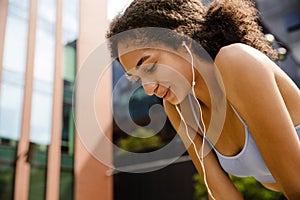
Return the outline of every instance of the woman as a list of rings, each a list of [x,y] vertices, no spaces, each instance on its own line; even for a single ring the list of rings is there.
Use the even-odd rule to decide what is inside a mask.
[[[257,21],[257,12],[251,0],[216,0],[205,7],[197,0],[134,0],[127,9],[112,22],[106,37],[110,39],[110,46],[113,57],[118,59],[126,71],[130,79],[141,81],[146,93],[163,98],[165,111],[173,125],[178,131],[199,173],[203,177],[211,199],[242,199],[241,195],[228,177],[228,173],[238,176],[253,176],[266,187],[272,190],[283,192],[288,199],[300,199],[300,91],[292,81],[273,61],[277,57],[276,52],[267,43]],[[208,79],[214,79],[224,91],[226,108],[224,118],[220,132],[217,141],[213,142],[211,138],[206,136],[207,129],[213,122],[213,105],[216,101],[209,88]],[[207,51],[217,68],[218,73],[202,73],[201,70],[208,66],[213,67],[205,56],[202,47]],[[189,99],[191,110],[190,115],[183,115],[183,107],[178,105]],[[169,33],[165,34],[155,31],[146,27],[158,27],[171,30],[177,34]],[[213,147],[213,151],[204,156],[204,145]],[[197,131],[196,137],[190,138],[190,132]],[[196,120],[196,128],[189,123]],[[173,42],[165,42],[171,38]],[[123,33],[120,38],[116,36]],[[191,138],[192,145],[188,143]]]

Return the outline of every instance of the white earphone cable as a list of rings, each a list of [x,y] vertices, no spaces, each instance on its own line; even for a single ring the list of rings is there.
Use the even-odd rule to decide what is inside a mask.
[[[194,99],[197,103],[200,113],[200,119],[202,126],[199,124],[197,120],[198,118],[194,112],[193,113],[198,126],[201,131],[203,135],[201,150],[201,158],[197,150],[196,146],[194,142],[191,138],[189,134],[187,123],[186,123],[184,118],[180,110],[177,105],[175,106],[178,113],[185,126],[187,137],[188,135],[188,138],[192,144],[195,151],[197,157],[199,161],[202,168],[203,174],[204,183],[210,196],[211,196],[213,200],[215,200],[214,196],[213,196],[212,192],[209,187],[207,181],[206,172],[204,162],[204,150],[206,134],[206,129],[205,124],[203,118],[201,106],[196,97],[195,91],[194,86],[195,88],[195,79],[194,62],[192,54],[190,50],[184,41],[183,41],[182,45],[185,47],[189,54],[191,58],[192,70],[192,95]],[[189,100],[192,107],[192,110],[194,110],[194,105],[190,98]],[[203,130],[202,128],[203,126]]]

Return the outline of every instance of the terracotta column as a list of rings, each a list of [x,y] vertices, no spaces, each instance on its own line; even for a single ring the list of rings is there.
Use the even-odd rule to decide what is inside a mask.
[[[6,24],[8,12],[8,0],[1,0],[0,3],[0,83],[1,85],[2,76],[3,60],[4,42],[5,38]]]
[[[96,159],[88,152],[84,144],[81,140],[77,131],[75,137],[75,199],[78,200],[94,199],[109,200],[113,200],[113,188],[112,177],[106,175],[106,171],[110,168]],[[79,36],[77,44],[78,56],[78,70],[90,53],[100,44],[104,41],[107,24],[107,0],[80,0],[80,21]],[[102,88],[101,93],[108,97],[102,99],[95,105],[96,109],[95,110],[97,116],[99,116],[98,109],[104,110],[110,107],[111,97],[111,88],[112,82],[111,77],[104,80],[107,86],[106,88]],[[107,127],[105,134],[108,138],[112,138],[112,118],[108,111],[106,116],[99,119],[104,126]],[[112,156],[109,148],[104,151],[110,156]],[[79,115],[82,113],[77,113],[75,114]],[[83,95],[79,93],[78,96]],[[99,59],[102,59],[100,55]],[[95,135],[95,141],[97,138]]]
[[[47,170],[46,199],[49,200],[55,199],[59,199],[60,185],[60,172],[61,150],[61,145],[62,123],[62,116],[63,94],[63,82],[62,69],[63,65],[62,58],[63,53],[62,36],[62,0],[56,0],[56,24],[55,47],[55,55],[54,77],[53,98],[52,117],[52,121],[51,142],[49,146],[48,155]]]
[[[29,146],[30,132],[31,108],[32,101],[33,83],[34,64],[35,46],[36,25],[37,17],[37,0],[30,0],[29,20],[27,52],[26,68],[24,88],[23,107],[21,133],[19,140],[17,154],[15,181],[14,198],[20,200],[28,200],[29,189],[30,169],[30,164],[26,160]]]

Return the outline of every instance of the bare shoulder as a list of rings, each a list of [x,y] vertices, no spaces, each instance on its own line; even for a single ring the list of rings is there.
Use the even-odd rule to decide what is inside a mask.
[[[220,49],[220,50],[216,57],[215,62],[217,66],[220,70],[235,70],[235,72],[246,72],[248,73],[252,71],[257,73],[257,70],[269,70],[270,73],[272,68],[273,67],[269,67],[275,65],[275,63],[271,60],[263,53],[256,49],[248,45],[240,43],[236,43],[224,47]]]
[[[215,60],[215,64],[220,72],[222,79],[224,83],[227,95],[231,95],[233,91],[239,91],[252,90],[255,89],[248,86],[260,87],[264,80],[271,80],[274,75],[274,70],[278,66],[264,54],[256,49],[247,45],[239,43],[237,43],[222,48],[217,55]],[[259,85],[256,84],[259,83]]]
[[[254,57],[255,53],[257,57],[257,54],[264,54],[262,53],[258,50],[248,45],[241,43],[235,43],[227,46],[222,47],[217,55],[217,57],[224,56],[228,56],[232,55],[233,56],[240,55],[244,55],[248,54],[249,55],[253,55]]]

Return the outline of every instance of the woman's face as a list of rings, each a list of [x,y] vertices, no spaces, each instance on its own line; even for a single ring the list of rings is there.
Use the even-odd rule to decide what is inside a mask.
[[[130,48],[126,45],[119,44],[118,48],[119,52],[119,59],[127,74],[129,80],[136,81],[140,80],[145,91],[149,95],[154,95],[167,101],[175,105],[181,103],[190,91],[191,90],[192,74],[192,67],[190,63],[184,58],[166,48],[148,48],[136,49],[134,50],[131,46]]]

